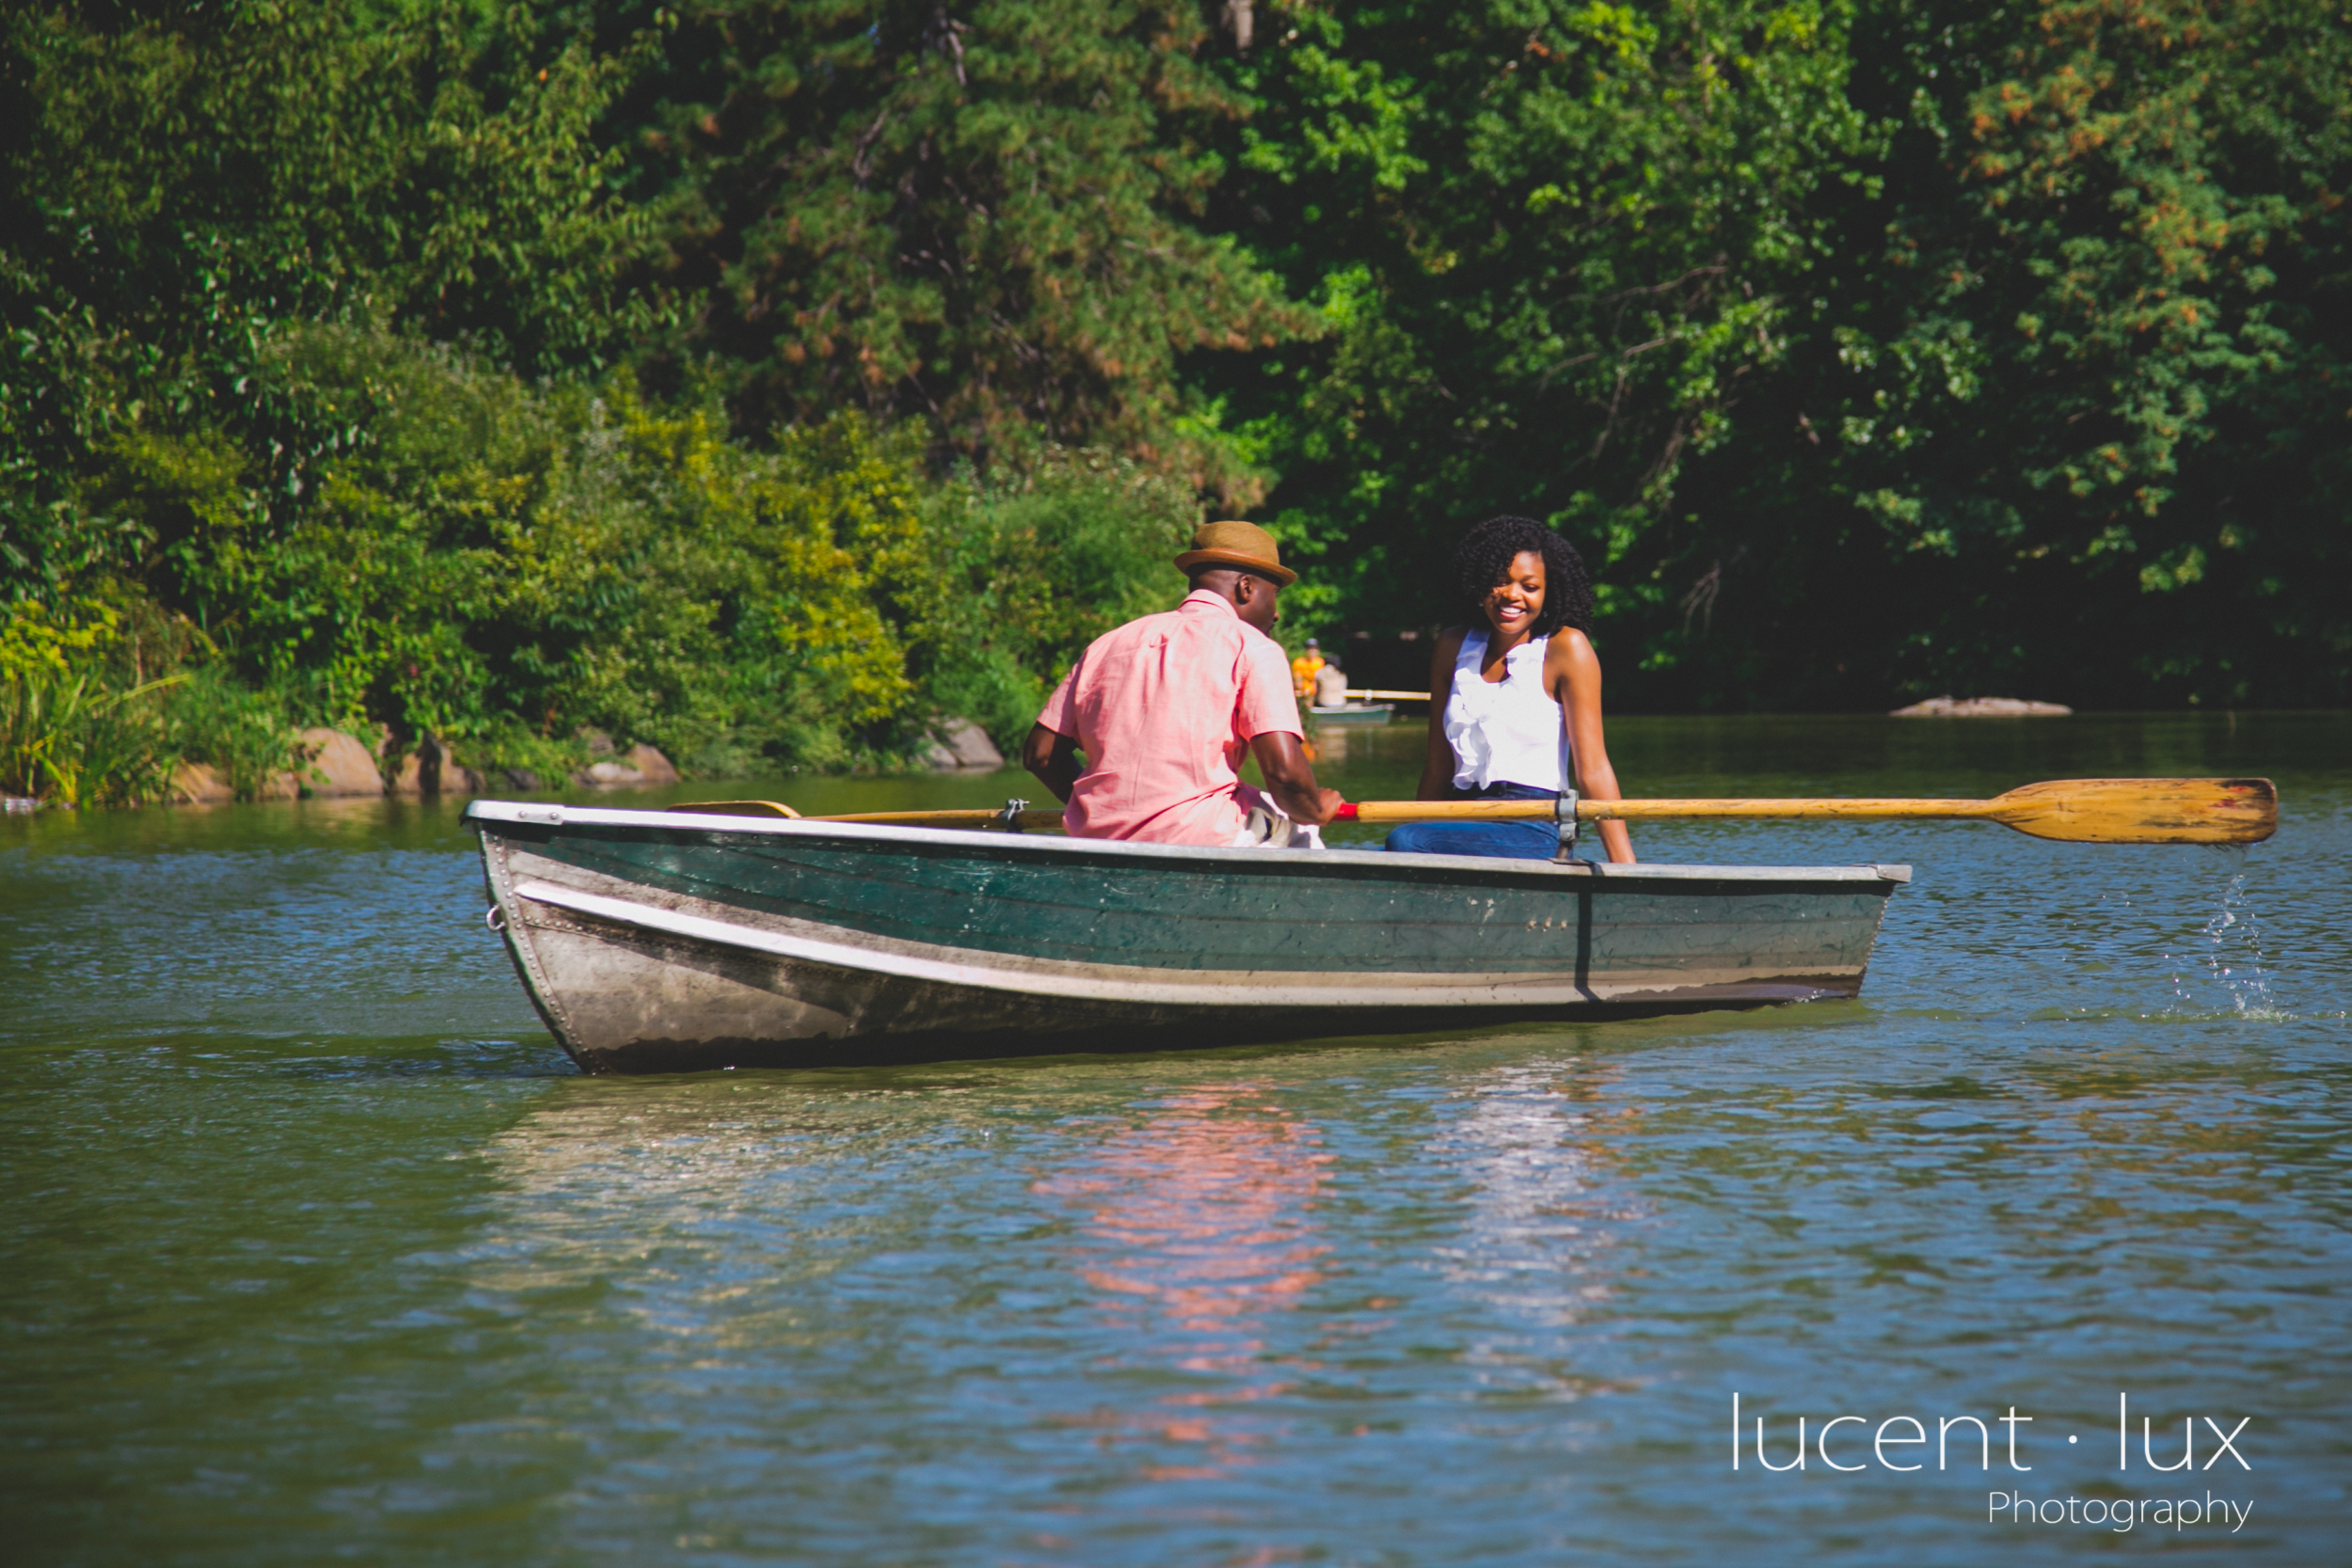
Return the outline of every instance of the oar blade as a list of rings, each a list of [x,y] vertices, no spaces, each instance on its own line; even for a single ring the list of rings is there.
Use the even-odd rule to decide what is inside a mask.
[[[2268,779],[2097,779],[2049,782],[2024,786],[1995,798],[1990,816],[2032,836],[2072,842],[2150,844],[2233,844],[2260,842],[2272,836],[2277,827],[2277,789]]]

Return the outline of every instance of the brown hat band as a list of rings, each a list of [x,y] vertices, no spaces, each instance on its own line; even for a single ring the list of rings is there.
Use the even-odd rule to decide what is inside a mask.
[[[1296,581],[1296,572],[1280,564],[1278,544],[1269,533],[1254,525],[1235,520],[1206,523],[1195,530],[1190,549],[1174,558],[1177,567],[1188,571],[1200,566],[1226,566],[1259,574],[1284,587]]]

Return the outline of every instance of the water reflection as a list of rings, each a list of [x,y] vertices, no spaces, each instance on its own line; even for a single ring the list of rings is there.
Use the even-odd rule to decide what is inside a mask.
[[[1221,1381],[1163,1395],[1150,1411],[1112,1414],[1106,1442],[1126,1435],[1199,1447],[1197,1463],[1145,1465],[1143,1480],[1206,1479],[1248,1461],[1248,1449],[1267,1433],[1218,1417],[1219,1408],[1288,1393],[1293,1383],[1267,1361],[1268,1320],[1295,1308],[1325,1275],[1330,1246],[1320,1239],[1312,1211],[1331,1162],[1313,1125],[1282,1108],[1263,1083],[1200,1085],[1162,1101],[1144,1121],[1117,1130],[1067,1168],[1037,1180],[1033,1190],[1084,1216],[1070,1269],[1096,1292],[1095,1308],[1124,1342],[1123,1359],[1152,1361]]]
[[[452,806],[276,806],[0,820],[0,1178],[20,1199],[0,1215],[0,1507],[13,1560],[301,1568],[329,1556],[397,1566],[454,1560],[1132,1567],[1259,1560],[1537,1565],[1818,1561],[1916,1568],[2077,1561],[2088,1536],[1990,1532],[1978,1473],[1724,1478],[1722,1435],[1734,1389],[1775,1412],[2032,1412],[2037,1483],[2093,1496],[2119,1389],[2153,1416],[2250,1411],[2252,1525],[2167,1547],[2288,1565],[2340,1560],[2352,1201],[2350,721],[2278,721],[2220,732],[2169,720],[1938,729],[1859,721],[1629,721],[1618,767],[1653,793],[1977,793],[2063,775],[2274,772],[2289,805],[2280,838],[2249,853],[2050,845],[1981,825],[1661,826],[1643,841],[1657,859],[1912,862],[1860,1002],[1464,1041],[626,1083],[524,1075],[561,1066],[481,917],[481,866]],[[786,792],[807,806],[994,804],[1025,780],[831,780]],[[1333,773],[1355,799],[1410,792],[1418,731],[1355,732]]]
[[[1433,1261],[1451,1285],[1486,1307],[1464,1356],[1489,1390],[1527,1397],[1574,1398],[1610,1384],[1563,1357],[1565,1332],[1606,1313],[1616,1291],[1615,1264],[1609,1255],[1642,1211],[1617,1180],[1622,1141],[1638,1131],[1638,1113],[1609,1103],[1623,1069],[1603,1059],[1566,1069],[1542,1064],[1502,1068],[1481,1076],[1467,1110],[1434,1141],[1430,1153],[1469,1183],[1468,1211],[1453,1243],[1433,1249]]]

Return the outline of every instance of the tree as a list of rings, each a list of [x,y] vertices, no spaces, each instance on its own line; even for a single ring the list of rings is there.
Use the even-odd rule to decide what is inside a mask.
[[[848,407],[928,421],[946,449],[983,459],[1029,451],[1041,443],[1111,442],[1236,497],[1254,488],[1246,464],[1187,408],[1172,368],[1181,352],[1272,346],[1311,325],[1238,245],[1204,234],[1192,221],[1224,168],[1203,134],[1246,106],[1194,60],[1205,30],[1191,7],[1120,0],[981,0],[959,5],[848,0],[690,6],[633,98],[642,179],[661,214],[668,247],[661,278],[695,303],[677,357],[712,356],[729,377],[741,428],[753,434]]]
[[[616,164],[590,136],[628,62],[541,33],[520,15],[489,32],[459,4],[424,6],[389,21],[301,0],[230,7],[15,10],[1,26],[0,309],[8,337],[0,397],[0,585],[10,597],[93,573],[119,572],[169,599],[192,538],[232,520],[128,504],[153,488],[121,483],[119,458],[136,447],[146,467],[230,467],[242,481],[237,510],[260,527],[301,495],[306,466],[357,434],[271,399],[261,351],[285,322],[373,322],[474,347],[534,374],[598,365],[649,329],[654,306],[617,294],[618,272],[643,227],[609,187]],[[92,484],[116,493],[108,510],[84,504]]]
[[[1216,213],[1324,310],[1331,336],[1312,349],[1266,352],[1245,374],[1200,369],[1283,480],[1269,500],[1287,543],[1323,558],[1322,576],[1343,590],[1328,612],[1376,626],[1417,626],[1459,615],[1443,590],[1452,538],[1479,515],[1519,511],[1561,526],[1600,569],[1604,613],[1631,618],[1667,605],[1694,522],[1677,498],[1689,463],[1724,441],[1787,349],[1790,325],[1826,237],[1812,197],[1869,147],[1870,127],[1845,102],[1844,13],[1829,7],[1708,0],[1701,5],[1411,4],[1356,14],[1298,6],[1259,16],[1257,46],[1227,69],[1260,109],[1232,134],[1237,173],[1219,193]]]
[[[1931,691],[2020,690],[2098,705],[2340,704],[2352,694],[2352,621],[2333,585],[2346,575],[2346,265],[2342,192],[2352,164],[2352,43],[2326,8],[2293,0],[2217,7],[2192,0],[2048,0],[2021,8],[1882,5],[1857,40],[1857,103],[1902,126],[1868,184],[1835,188],[1842,241],[1807,291],[1820,301],[1774,388],[1781,420],[1750,427],[1686,487],[1692,503],[1724,519],[1705,546],[1719,560],[1749,547],[1710,650],[1685,643],[1684,695],[1770,662],[1776,700],[1830,705]]]

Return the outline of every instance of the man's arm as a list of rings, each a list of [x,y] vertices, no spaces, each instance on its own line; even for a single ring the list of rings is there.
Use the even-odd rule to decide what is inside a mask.
[[[1295,822],[1321,826],[1328,823],[1344,799],[1338,791],[1320,787],[1297,735],[1281,731],[1257,734],[1249,743],[1270,794]]]
[[[1023,765],[1052,792],[1056,799],[1067,805],[1080,772],[1074,740],[1041,724],[1034,724],[1023,749]]]

